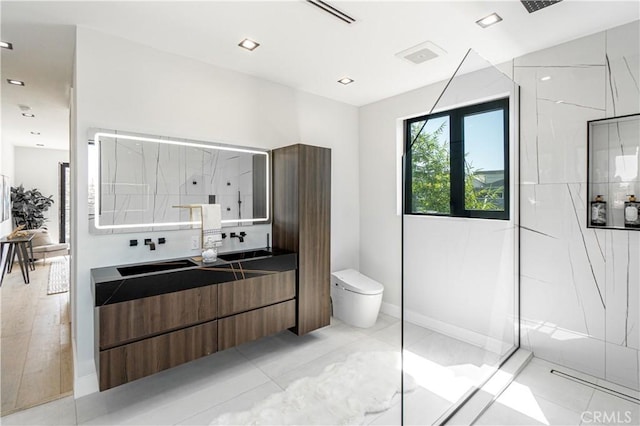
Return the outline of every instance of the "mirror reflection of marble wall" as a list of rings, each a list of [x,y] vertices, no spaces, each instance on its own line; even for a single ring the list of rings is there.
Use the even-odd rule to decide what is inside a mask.
[[[190,221],[190,209],[173,208],[178,205],[215,203],[222,205],[222,218],[227,225],[252,224],[244,220],[266,218],[266,206],[262,215],[254,217],[254,188],[266,191],[266,185],[255,184],[265,179],[254,179],[253,167],[256,157],[266,162],[265,152],[223,147],[192,141],[179,141],[174,139],[154,138],[169,143],[131,138],[126,135],[110,136],[102,135],[90,151],[90,169],[94,169],[93,189],[99,188],[99,226],[146,224],[164,224]],[[199,146],[188,146],[174,142],[195,144]],[[177,224],[172,229],[179,229]],[[192,220],[200,220],[194,216]]]
[[[589,146],[590,150],[589,167],[589,201],[593,201],[597,195],[602,195],[607,204],[607,227],[615,227],[624,228],[624,217],[623,212],[624,202],[628,200],[628,195],[635,194],[637,199],[640,195],[640,115],[632,115],[632,116],[593,121],[589,123]]]

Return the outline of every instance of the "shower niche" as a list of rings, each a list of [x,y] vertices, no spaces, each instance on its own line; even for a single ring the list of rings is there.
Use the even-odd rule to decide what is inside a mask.
[[[629,230],[640,230],[640,114],[588,121],[587,208],[587,226],[591,228],[599,228]]]

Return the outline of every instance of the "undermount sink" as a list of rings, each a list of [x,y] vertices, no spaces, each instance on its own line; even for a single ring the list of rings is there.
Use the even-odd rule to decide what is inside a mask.
[[[187,259],[182,260],[168,261],[125,267],[121,267],[117,268],[118,272],[123,276],[128,276],[152,272],[156,272],[189,267],[197,266],[197,264]]]
[[[248,259],[263,257],[272,256],[272,252],[265,250],[259,249],[257,250],[252,250],[240,252],[224,254],[218,254],[217,258],[227,261],[232,261]]]

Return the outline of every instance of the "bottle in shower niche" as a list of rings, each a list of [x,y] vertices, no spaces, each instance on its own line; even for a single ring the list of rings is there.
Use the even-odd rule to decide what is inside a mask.
[[[606,201],[603,200],[602,195],[597,195],[594,201],[591,202],[591,206],[590,223],[593,226],[606,226],[606,213],[607,215],[606,206]]]
[[[640,228],[640,202],[637,201],[635,195],[629,195],[629,200],[624,203],[624,221],[625,227],[634,228]]]

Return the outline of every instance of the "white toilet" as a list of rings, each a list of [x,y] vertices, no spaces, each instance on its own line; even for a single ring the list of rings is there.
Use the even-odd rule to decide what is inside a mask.
[[[333,316],[351,325],[362,328],[367,328],[373,326],[377,319],[382,300],[384,287],[381,283],[377,282],[355,270],[351,269],[347,269],[332,273],[331,280],[331,296],[333,307]]]

